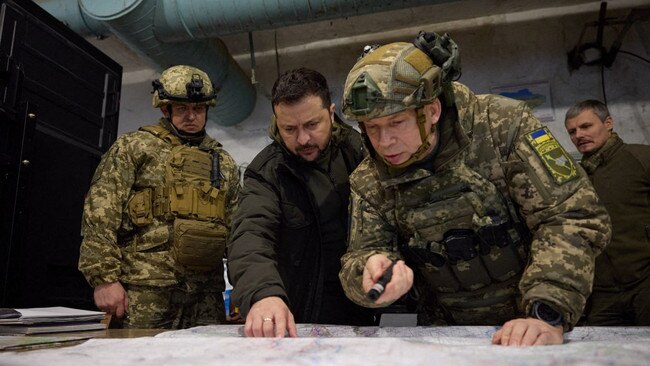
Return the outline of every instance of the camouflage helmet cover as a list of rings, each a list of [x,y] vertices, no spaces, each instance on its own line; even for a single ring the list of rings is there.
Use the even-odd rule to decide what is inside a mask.
[[[442,93],[451,80],[460,74],[460,65],[458,47],[446,34],[441,37],[434,33],[420,32],[414,43],[398,42],[385,45],[367,53],[356,63],[348,75],[344,86],[343,111],[349,120],[370,119],[393,114],[406,109],[415,109],[431,102]]]
[[[167,105],[171,103],[183,103],[204,104],[213,107],[216,103],[216,96],[217,90],[211,82],[207,73],[195,67],[184,65],[177,65],[164,70],[161,74],[160,78],[153,81],[153,98],[152,103],[155,108]]]

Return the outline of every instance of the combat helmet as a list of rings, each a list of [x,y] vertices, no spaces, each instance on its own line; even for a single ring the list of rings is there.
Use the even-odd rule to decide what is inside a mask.
[[[164,70],[161,74],[160,78],[152,81],[153,91],[153,98],[152,103],[155,108],[167,105],[171,103],[187,103],[204,104],[208,106],[214,106],[216,103],[216,95],[218,90],[214,86],[205,72],[195,67],[184,65],[177,65]]]
[[[446,34],[441,36],[432,32],[420,32],[412,43],[402,42],[391,43],[383,46],[364,50],[364,53],[351,70],[345,82],[342,109],[347,119],[357,121],[363,131],[363,121],[393,114],[408,109],[416,110],[422,144],[409,160],[396,166],[404,167],[421,158],[430,146],[428,142],[431,131],[425,131],[424,126],[425,120],[422,107],[430,103],[442,94],[446,94],[444,100],[449,104],[453,104],[453,94],[451,82],[460,76],[460,59],[458,45]]]

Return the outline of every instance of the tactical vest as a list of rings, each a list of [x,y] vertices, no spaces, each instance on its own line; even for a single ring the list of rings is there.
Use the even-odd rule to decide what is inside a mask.
[[[400,246],[400,251],[408,263],[417,269],[421,278],[421,292],[434,288],[436,300],[448,321],[454,324],[494,324],[509,320],[518,312],[515,299],[518,295],[518,280],[525,266],[526,255],[520,231],[511,216],[508,199],[504,197],[494,184],[466,165],[461,155],[443,169],[415,182],[403,182],[396,192],[398,204],[396,208],[397,221],[400,225],[400,236],[405,239]]]
[[[225,192],[221,190],[221,178],[218,153],[202,150],[194,146],[183,145],[178,137],[160,125],[144,126],[140,130],[149,132],[171,144],[172,148],[165,165],[164,186],[147,188],[134,193],[128,202],[128,215],[135,226],[144,227],[153,223],[155,218],[164,222],[173,222],[173,242],[171,253],[176,262],[188,269],[198,271],[214,270],[221,264],[224,253],[227,230],[225,226]]]

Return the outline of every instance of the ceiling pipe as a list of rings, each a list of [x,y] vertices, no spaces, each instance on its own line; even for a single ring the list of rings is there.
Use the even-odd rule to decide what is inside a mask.
[[[450,2],[455,0],[386,0],[360,1],[338,0],[248,0],[226,1],[204,0],[125,0],[117,1],[95,0],[46,0],[39,5],[83,36],[93,35],[100,38],[105,36],[108,29],[136,52],[163,68],[176,64],[188,64],[201,68],[209,74],[212,80],[221,90],[217,98],[217,106],[210,109],[210,118],[218,124],[228,126],[241,122],[251,113],[255,105],[256,93],[248,77],[229,53],[219,36],[305,23],[373,13],[377,12]]]
[[[183,41],[188,37],[201,39],[276,28],[293,25],[319,21],[336,19],[380,12],[451,2],[459,0],[367,0],[363,1],[337,0],[248,0],[226,1],[204,0],[160,0],[164,4],[156,21],[166,25],[160,31],[160,36],[169,41]]]
[[[78,0],[78,8],[82,15],[68,16],[64,22],[72,25],[71,29],[86,31],[91,28],[86,26],[86,19],[90,18],[99,21],[137,53],[163,69],[176,64],[189,64],[205,71],[219,90],[216,106],[209,109],[209,119],[219,125],[230,126],[239,123],[249,116],[255,106],[256,92],[248,77],[233,58],[222,41],[218,38],[186,41],[182,42],[163,42],[158,35],[155,20],[156,14],[162,2],[155,0],[133,0],[115,1],[93,0]],[[59,16],[66,13],[60,10],[65,8],[68,14],[72,13],[70,5],[66,8],[61,5],[62,0],[56,0],[40,4],[46,10],[59,9]]]
[[[53,16],[61,21],[67,26],[77,33],[83,36],[94,36],[100,39],[110,35],[110,31],[104,22],[94,19],[85,14],[80,8],[80,4],[75,0],[71,1],[58,0],[56,1],[50,1],[42,2],[38,4],[40,6]]]
[[[220,125],[229,126],[239,123],[249,116],[255,106],[256,92],[248,77],[232,57],[220,39],[191,40],[183,42],[163,42],[157,32],[161,29],[155,21],[156,15],[162,2],[155,0],[131,0],[123,1],[79,0],[82,11],[91,17],[105,22],[115,34],[132,48],[139,51],[154,62],[160,65],[163,69],[176,64],[188,64],[204,70],[210,77],[212,82],[220,89],[215,107],[210,108],[209,118]]]

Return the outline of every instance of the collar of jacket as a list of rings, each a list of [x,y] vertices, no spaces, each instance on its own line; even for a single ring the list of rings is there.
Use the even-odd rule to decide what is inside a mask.
[[[445,107],[443,102],[444,113],[441,116],[441,120],[439,124],[440,131],[438,143],[441,146],[433,148],[439,151],[433,162],[432,172],[442,169],[456,158],[460,154],[469,147],[471,139],[471,131],[473,126],[476,104],[476,96],[464,85],[453,81],[454,102],[451,107]],[[391,177],[398,177],[404,174],[422,170],[423,173],[415,174],[412,178],[417,179],[432,173],[424,173],[425,169],[422,169],[415,164],[399,169],[388,166],[383,160],[377,158],[372,146],[366,146],[369,150],[373,152],[372,156],[379,169],[380,173],[384,178]],[[364,137],[364,141],[368,140]],[[366,145],[370,145],[368,141]]]
[[[171,134],[179,138],[183,144],[188,144],[192,146],[198,146],[199,149],[205,151],[213,151],[217,148],[222,146],[219,142],[215,140],[206,133],[205,128],[194,136],[190,136],[188,140],[187,135],[180,134],[177,130],[170,122],[167,118],[161,117],[158,123],[167,130],[171,132]]]
[[[602,163],[611,157],[624,143],[620,137],[618,136],[616,132],[612,132],[612,134],[602,147],[594,153],[588,156],[584,155],[581,160],[581,164],[587,173],[591,175]]]
[[[190,134],[183,133],[176,128],[170,121],[168,118],[162,117],[160,120],[160,124],[168,130],[174,135],[178,137],[184,144],[188,144],[194,146],[201,145],[207,135],[204,127],[201,131],[196,133]]]

